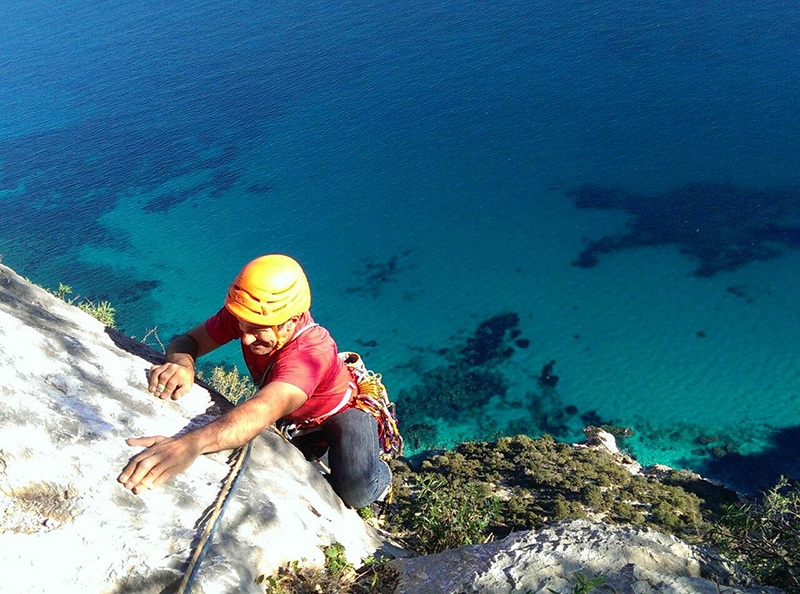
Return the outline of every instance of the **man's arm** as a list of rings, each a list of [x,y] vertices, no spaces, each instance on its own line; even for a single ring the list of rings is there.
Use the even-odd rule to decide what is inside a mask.
[[[168,398],[177,399],[184,395],[191,389],[195,376],[195,361],[201,356],[221,346],[210,338],[204,323],[197,326],[186,333],[173,338],[168,345],[164,364],[151,366],[149,381],[149,391],[160,398],[164,399]]]
[[[189,467],[199,455],[234,448],[244,445],[276,421],[300,407],[308,397],[300,388],[286,382],[271,382],[257,392],[251,399],[229,411],[211,423],[181,436],[170,438],[159,436],[127,439],[127,444],[134,446],[143,446],[147,449],[135,456],[123,470],[117,480],[136,495],[144,490],[159,486]]]

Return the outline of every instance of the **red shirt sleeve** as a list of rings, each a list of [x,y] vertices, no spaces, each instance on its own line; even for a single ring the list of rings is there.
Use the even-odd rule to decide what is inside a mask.
[[[205,322],[205,328],[212,340],[221,345],[226,344],[230,341],[241,338],[241,331],[237,319],[223,306],[217,313],[209,318]]]

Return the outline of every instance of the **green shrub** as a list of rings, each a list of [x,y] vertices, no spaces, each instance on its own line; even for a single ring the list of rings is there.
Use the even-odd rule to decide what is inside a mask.
[[[353,565],[347,561],[344,546],[339,543],[334,543],[323,549],[325,560],[325,569],[335,578],[340,577],[345,573],[353,569]]]
[[[594,484],[589,484],[582,488],[581,497],[583,502],[587,505],[594,509],[600,509],[604,507],[604,499],[603,492],[600,487]]]
[[[789,592],[800,592],[800,488],[795,484],[791,486],[785,478],[781,478],[777,485],[768,491],[759,502],[727,506],[720,520],[712,529],[712,540],[726,556],[743,565],[762,583],[780,588]]]
[[[73,291],[70,286],[59,283],[58,289],[54,290],[47,290],[70,305],[75,305],[83,311],[91,315],[105,325],[111,328],[115,328],[115,308],[107,301],[102,301],[96,303],[86,299],[75,304],[79,296],[71,297]]]
[[[198,379],[204,381],[215,390],[224,396],[227,400],[235,405],[239,404],[251,397],[257,389],[249,375],[241,374],[235,365],[231,370],[221,366],[216,366],[211,369],[211,375],[207,376],[202,370],[198,371]]]
[[[357,570],[346,558],[344,546],[337,542],[323,548],[325,563],[322,569],[304,566],[299,561],[292,561],[272,575],[261,575],[256,578],[256,584],[264,586],[266,594],[376,594],[388,591],[392,582],[396,581],[396,575],[386,567],[384,562],[370,558],[365,560],[363,566]]]
[[[718,507],[707,504],[706,496],[719,498],[707,485],[701,488],[692,483],[688,475],[680,475],[681,484],[665,484],[655,479],[640,475],[634,476],[618,464],[608,452],[572,446],[555,441],[550,435],[535,439],[524,436],[500,438],[497,443],[483,442],[464,443],[424,460],[418,473],[399,463],[393,467],[395,502],[384,519],[387,528],[410,541],[420,529],[420,515],[403,512],[404,508],[419,510],[420,502],[416,500],[418,475],[437,474],[443,482],[438,499],[462,497],[469,489],[487,489],[496,494],[498,511],[483,521],[484,534],[471,536],[471,542],[503,537],[516,530],[537,529],[550,522],[592,516],[611,523],[628,523],[650,527],[673,534],[690,542],[698,542],[716,516]],[[431,537],[432,527],[428,525],[425,537]]]
[[[78,304],[79,309],[91,315],[105,325],[111,328],[115,328],[115,310],[108,301],[103,301],[96,303],[86,300]]]
[[[491,492],[487,485],[473,482],[454,489],[441,477],[431,472],[416,476],[412,495],[402,510],[402,518],[412,530],[411,545],[418,552],[424,554],[438,553],[444,550],[481,542],[486,538],[488,526],[497,519],[500,508],[500,501]]]

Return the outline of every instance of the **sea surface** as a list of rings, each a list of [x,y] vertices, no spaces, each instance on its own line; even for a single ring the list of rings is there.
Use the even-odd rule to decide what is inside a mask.
[[[383,378],[398,408],[409,453],[520,433],[580,442],[585,425],[613,425],[629,436],[619,442],[641,462],[687,468],[748,491],[770,486],[780,473],[800,478],[800,17],[795,2],[487,1],[266,2],[250,1],[127,2],[21,0],[0,4],[0,252],[4,263],[46,288],[70,285],[74,299],[111,302],[120,329],[155,346],[205,319],[221,306],[228,283],[245,262],[264,253],[288,253],[303,263],[312,284],[314,317],[330,329],[343,350],[357,350]],[[209,355],[209,363],[243,367],[236,345]]]

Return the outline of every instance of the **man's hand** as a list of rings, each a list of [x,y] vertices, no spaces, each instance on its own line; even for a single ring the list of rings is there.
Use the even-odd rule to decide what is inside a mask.
[[[138,494],[145,490],[160,486],[190,466],[200,454],[200,449],[190,433],[180,437],[170,438],[159,436],[132,438],[125,441],[128,445],[148,448],[132,458],[117,479],[127,489],[131,490],[134,494]]]
[[[176,400],[186,394],[191,388],[195,378],[194,368],[190,361],[188,365],[170,362],[159,365],[155,365],[151,367],[149,377],[149,391],[159,398],[164,399],[170,398]]]

